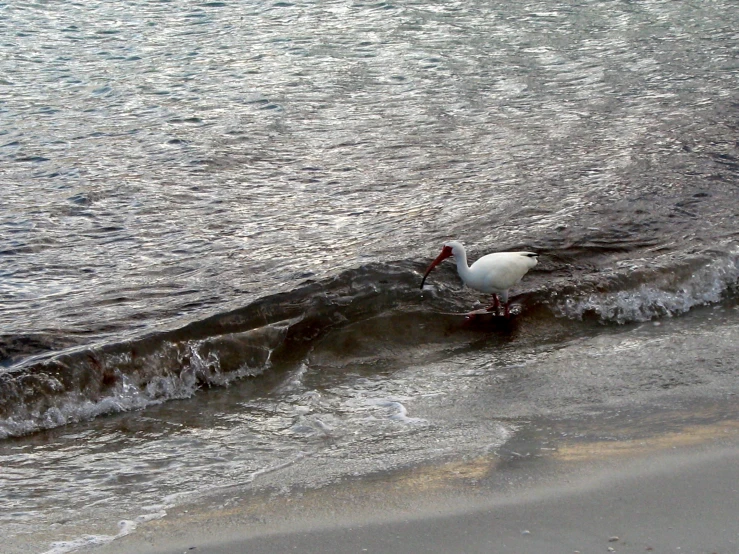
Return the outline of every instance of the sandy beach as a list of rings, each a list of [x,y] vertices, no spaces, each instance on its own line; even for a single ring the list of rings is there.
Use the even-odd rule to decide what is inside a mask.
[[[212,554],[253,553],[397,552],[472,553],[514,552],[518,554],[615,552],[696,553],[739,553],[739,424],[732,419],[706,425],[694,425],[638,440],[569,442],[565,440],[549,453],[532,457],[524,454],[453,462],[439,466],[413,468],[401,473],[376,475],[309,491],[235,497],[227,495],[177,509],[161,520],[150,522],[135,532],[94,551],[102,554],[199,552]]]

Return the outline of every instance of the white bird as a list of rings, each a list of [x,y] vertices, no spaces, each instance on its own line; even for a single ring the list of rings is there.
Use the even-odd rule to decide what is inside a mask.
[[[519,282],[527,272],[537,264],[537,254],[529,252],[506,252],[494,253],[483,256],[468,267],[466,251],[463,245],[455,240],[445,243],[440,254],[431,264],[424,275],[420,288],[422,289],[428,275],[437,265],[447,258],[454,256],[457,266],[458,274],[466,286],[484,293],[493,295],[493,304],[486,309],[497,312],[501,301],[505,306],[505,318],[510,316],[508,297],[508,290]]]

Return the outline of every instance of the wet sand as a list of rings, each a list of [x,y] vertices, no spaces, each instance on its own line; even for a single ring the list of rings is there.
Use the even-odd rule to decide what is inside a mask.
[[[166,518],[147,524],[132,534],[94,551],[102,553],[269,553],[382,552],[481,553],[514,552],[518,554],[616,552],[739,553],[739,424],[732,420],[701,426],[688,427],[642,440],[575,442],[560,445],[550,454],[525,460],[490,458],[453,462],[439,466],[414,468],[402,473],[377,475],[312,491],[213,499],[174,509]]]

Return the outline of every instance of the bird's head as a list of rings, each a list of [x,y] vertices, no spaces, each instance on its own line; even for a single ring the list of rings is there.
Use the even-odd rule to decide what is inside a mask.
[[[420,288],[423,289],[426,278],[435,267],[444,260],[457,254],[464,251],[464,248],[462,244],[456,241],[449,241],[444,244],[441,252],[428,268],[425,273],[421,283]]]

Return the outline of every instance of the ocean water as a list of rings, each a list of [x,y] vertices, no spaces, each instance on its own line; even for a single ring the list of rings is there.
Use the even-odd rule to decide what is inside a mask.
[[[677,405],[702,398],[730,402],[736,392],[739,259],[739,18],[732,2],[601,1],[467,2],[197,2],[0,2],[0,498],[0,528],[9,552],[68,552],[115,539],[163,516],[183,499],[218,489],[317,487],[341,479],[451,457],[494,455],[533,417],[595,417],[604,410]],[[471,259],[496,250],[538,251],[541,263],[513,290],[522,312],[510,321],[468,321],[456,315],[488,300],[462,286],[450,261],[439,267],[419,291],[423,270],[450,237],[466,243]]]

